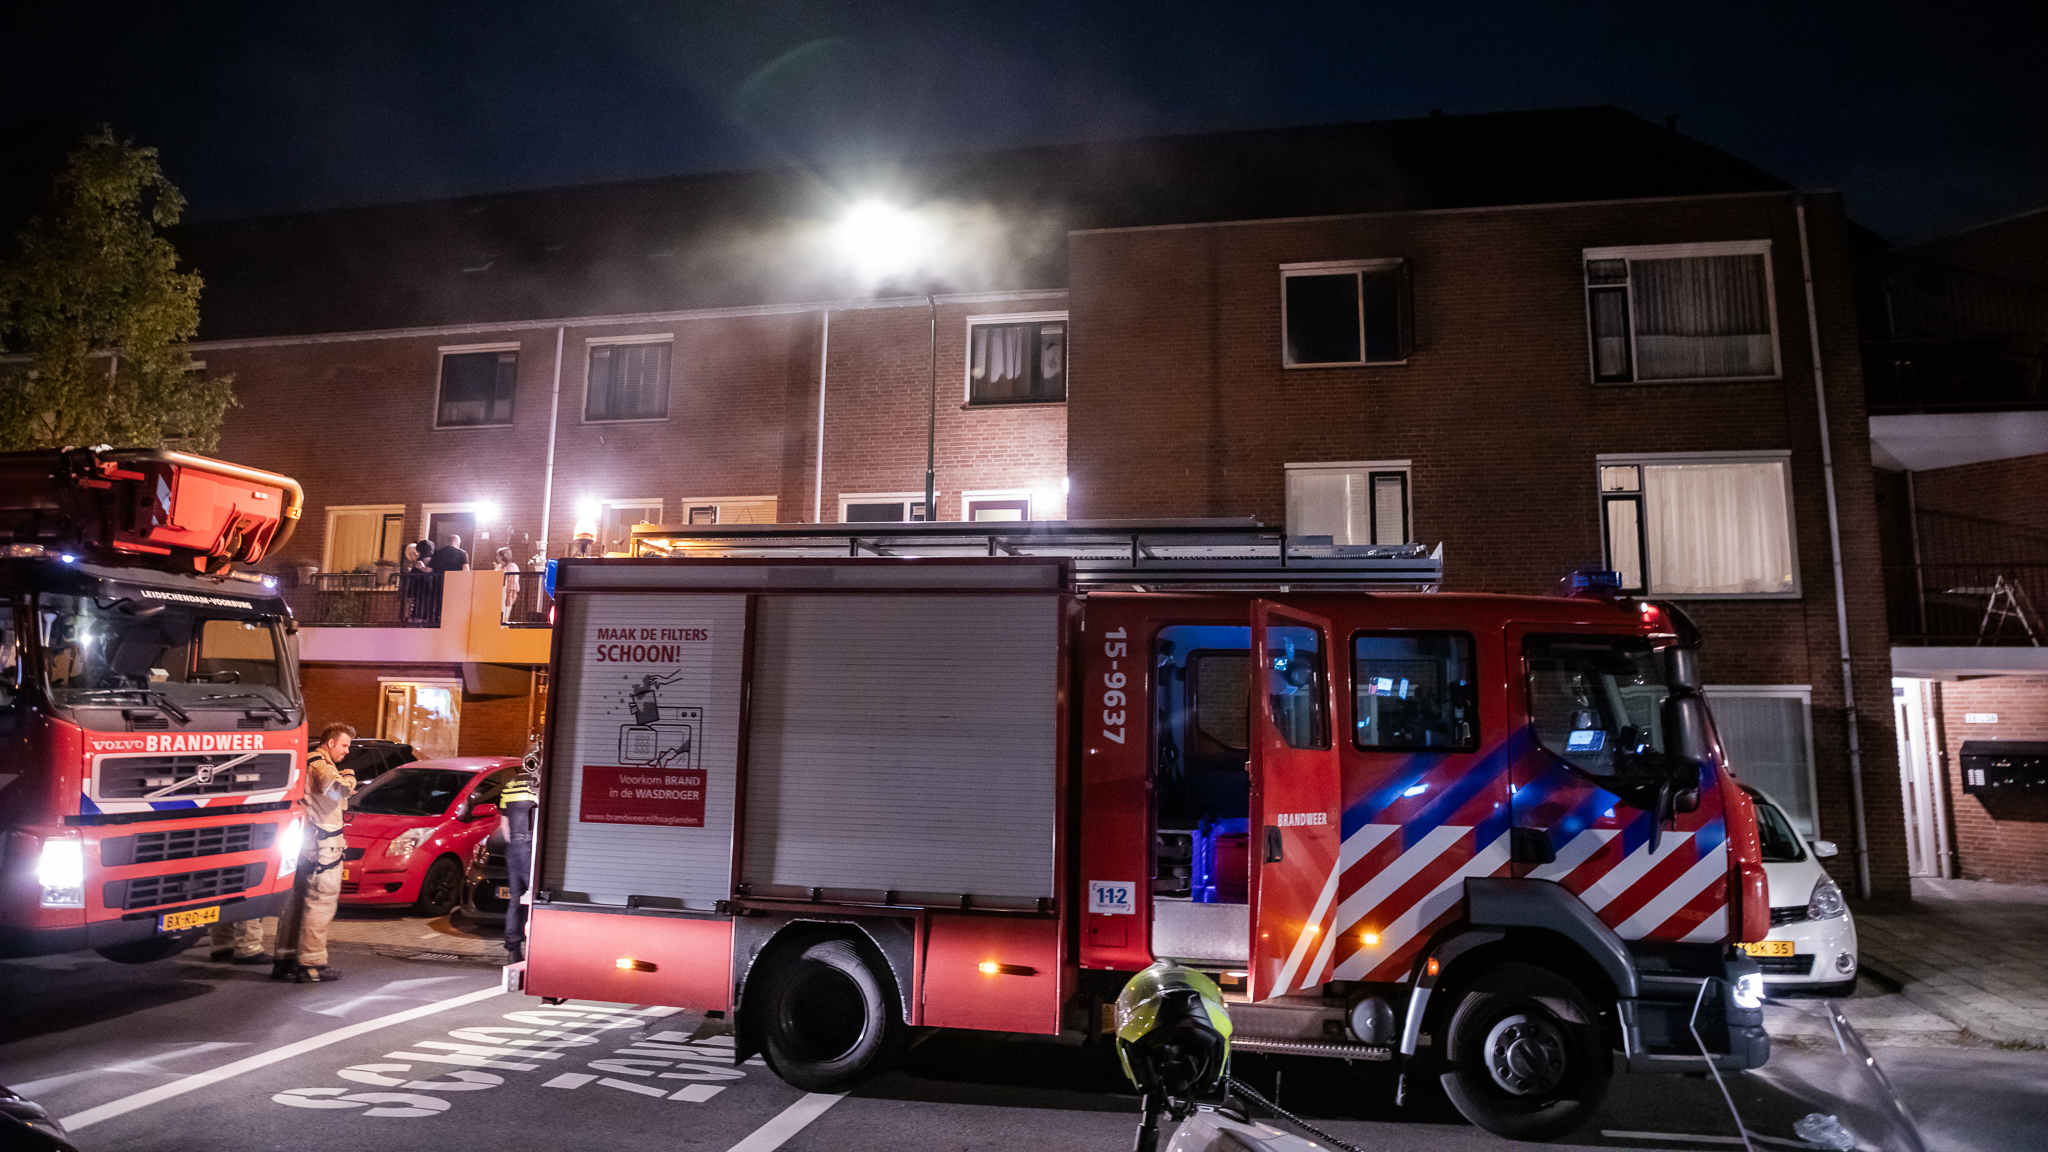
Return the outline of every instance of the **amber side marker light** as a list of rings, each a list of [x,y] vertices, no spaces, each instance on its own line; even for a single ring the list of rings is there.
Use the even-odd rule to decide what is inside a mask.
[[[1014,975],[1029,976],[1035,974],[1035,969],[1029,966],[997,963],[993,961],[983,961],[978,966],[978,970],[984,975]]]
[[[615,960],[615,966],[619,969],[646,972],[652,972],[657,971],[657,966],[654,962],[625,957]]]
[[[1432,958],[1427,961],[1426,969],[1428,975],[1433,977],[1439,974],[1440,970],[1440,961],[1436,958]]]
[[[1369,947],[1376,947],[1381,943],[1381,938],[1379,934],[1374,932],[1366,932],[1361,935],[1361,940],[1364,946]]]

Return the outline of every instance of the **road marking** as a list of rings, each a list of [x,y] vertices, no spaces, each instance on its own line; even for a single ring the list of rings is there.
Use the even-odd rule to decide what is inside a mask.
[[[843,1098],[844,1094],[810,1093],[791,1105],[754,1132],[732,1147],[728,1152],[773,1152],[811,1123],[820,1115]]]
[[[549,1088],[574,1089],[598,1079],[594,1075],[575,1073],[564,1073],[540,1085]]]
[[[349,1025],[245,1058],[61,1118],[60,1124],[72,1131],[310,1052],[374,1031],[503,994],[502,988],[492,987]]]

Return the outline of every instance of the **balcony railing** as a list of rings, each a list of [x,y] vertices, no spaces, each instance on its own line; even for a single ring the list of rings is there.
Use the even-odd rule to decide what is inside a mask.
[[[2044,390],[2043,369],[2048,353],[2048,337],[2034,333],[2021,335],[1942,338],[1903,338],[1870,340],[1863,342],[1863,363],[1868,409],[1873,414],[2022,410],[2048,407],[2048,390]]]
[[[386,571],[374,573],[313,573],[309,579],[296,579],[290,572],[284,576],[281,589],[299,624],[308,627],[438,628],[441,622],[442,584],[436,573]]]
[[[2044,622],[2039,606],[2048,604],[2048,563],[1941,563],[1887,567],[1884,572],[1887,609],[1892,643],[1911,646],[2048,646],[2048,622]]]
[[[553,601],[544,594],[543,574],[537,572],[503,573],[504,580],[509,584],[516,580],[516,584],[501,593],[501,622],[505,627],[522,628],[546,628],[551,626]]]

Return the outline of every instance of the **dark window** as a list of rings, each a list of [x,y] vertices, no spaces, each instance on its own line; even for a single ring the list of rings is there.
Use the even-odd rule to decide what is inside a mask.
[[[900,501],[856,502],[847,504],[844,521],[848,523],[875,523],[921,521],[925,519],[923,501]]]
[[[1805,853],[1799,837],[1784,814],[1774,805],[1753,789],[1745,788],[1755,805],[1764,863],[1789,863],[1804,860]]]
[[[1478,747],[1472,641],[1465,635],[1443,632],[1354,637],[1355,744],[1360,748],[1415,750],[1471,750]]]
[[[1289,367],[1401,362],[1411,352],[1410,293],[1406,262],[1396,261],[1367,267],[1340,270],[1284,272],[1285,362]]]
[[[660,419],[667,417],[671,346],[669,342],[641,344],[597,345],[591,348],[585,419],[591,421]]]
[[[1526,641],[1529,709],[1538,740],[1545,748],[1591,776],[1614,775],[1617,752],[1664,751],[1662,707],[1667,695],[1663,663],[1645,641],[1576,636],[1538,636]]]
[[[1310,627],[1269,623],[1265,628],[1268,661],[1266,691],[1274,727],[1288,747],[1299,749],[1328,748],[1329,740],[1323,662],[1318,631]]]
[[[457,795],[474,778],[472,773],[452,770],[407,767],[383,774],[352,797],[348,807],[361,813],[414,816],[436,816],[444,814]]]
[[[969,402],[976,404],[991,404],[1065,401],[1066,393],[1065,321],[1049,321],[1028,323],[973,325],[970,330],[969,372]]]
[[[513,407],[516,384],[518,354],[513,351],[453,353],[443,355],[437,427],[468,427],[511,424],[513,420]]]

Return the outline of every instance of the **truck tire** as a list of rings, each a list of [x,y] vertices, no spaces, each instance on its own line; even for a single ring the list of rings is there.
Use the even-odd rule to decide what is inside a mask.
[[[414,914],[433,918],[446,915],[460,903],[463,893],[465,878],[461,864],[454,858],[445,856],[433,862],[422,881],[419,896],[413,907]]]
[[[1507,962],[1487,970],[1471,986],[1449,1022],[1447,1071],[1440,1076],[1443,1088],[1458,1111],[1473,1124],[1499,1136],[1522,1140],[1551,1140],[1571,1132],[1591,1120],[1605,1094],[1612,1072],[1613,1056],[1587,1000],[1572,984],[1545,968]]]
[[[98,954],[111,961],[126,964],[143,964],[156,962],[176,955],[189,949],[198,941],[199,932],[187,932],[160,936],[94,949]]]
[[[759,1005],[762,1046],[769,1066],[788,1084],[809,1091],[838,1091],[892,1065],[903,1049],[905,1033],[891,983],[880,978],[851,942],[837,939],[818,942],[780,960],[764,977]]]

